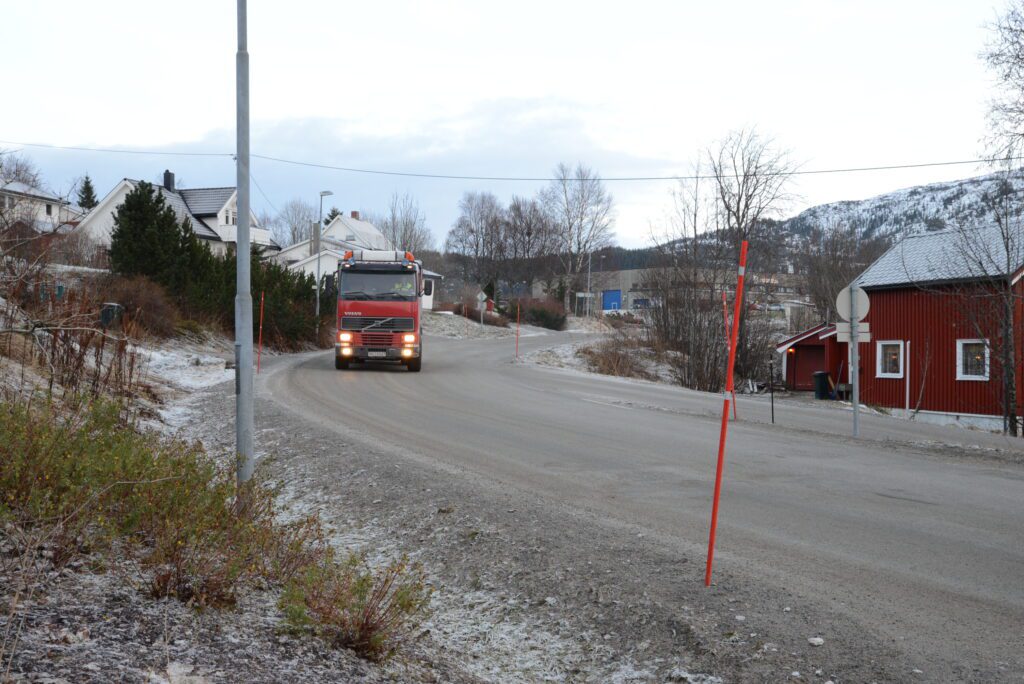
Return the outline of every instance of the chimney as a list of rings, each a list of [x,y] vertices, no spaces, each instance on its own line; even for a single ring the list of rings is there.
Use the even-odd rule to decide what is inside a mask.
[[[360,212],[358,211],[353,210],[350,214],[352,219],[359,220],[360,220]]]
[[[175,178],[174,173],[169,171],[165,169],[163,177],[163,185],[166,190],[171,191],[175,191]]]

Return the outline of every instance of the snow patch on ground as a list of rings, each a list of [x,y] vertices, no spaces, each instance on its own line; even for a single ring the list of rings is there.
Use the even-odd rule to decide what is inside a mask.
[[[162,424],[155,426],[161,429],[178,431],[187,426],[194,416],[194,404],[199,390],[234,380],[234,370],[227,367],[227,361],[233,357],[233,342],[224,336],[215,336],[202,341],[177,338],[152,346],[141,346],[139,350],[146,370],[146,380],[164,401],[157,409]]]
[[[585,355],[586,350],[595,348],[596,343],[578,341],[530,352],[523,357],[525,362],[543,366],[585,373],[598,374],[590,365]],[[652,350],[644,348],[630,348],[627,353],[631,354],[639,366],[644,376],[643,378],[631,378],[673,385],[679,385],[676,373],[666,356],[657,354]]]
[[[424,334],[453,339],[467,339],[500,338],[514,336],[515,332],[514,328],[502,328],[484,325],[461,316],[454,315],[444,312],[423,311],[421,321]]]

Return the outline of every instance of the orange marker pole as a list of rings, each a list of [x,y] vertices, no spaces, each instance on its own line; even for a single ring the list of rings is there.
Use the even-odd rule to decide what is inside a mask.
[[[727,347],[727,351],[731,347],[730,340],[729,323],[729,319],[727,307],[727,299],[726,294],[723,290],[722,294],[723,314],[725,340]],[[736,420],[738,419],[735,395],[734,389],[732,392],[732,401],[733,419]]]
[[[517,317],[515,357],[518,361],[519,355],[519,347],[520,325],[520,311],[521,305],[519,301],[517,301]]]
[[[259,322],[258,341],[257,366],[257,375],[260,371],[262,344],[262,330],[263,326],[264,304],[265,291],[261,291],[260,310]]]
[[[717,522],[724,463],[725,449],[727,433],[730,395],[733,389],[733,375],[743,292],[748,243],[744,240],[741,245],[736,293],[732,323],[731,342],[729,348],[726,383],[726,390],[723,396],[723,407],[718,454],[712,513],[710,528],[706,570],[705,577],[705,586],[710,586],[711,581]]]

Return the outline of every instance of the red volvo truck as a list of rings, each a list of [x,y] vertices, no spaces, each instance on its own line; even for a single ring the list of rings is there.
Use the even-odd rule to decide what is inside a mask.
[[[353,361],[390,361],[404,364],[411,372],[420,372],[422,363],[421,316],[421,299],[423,287],[422,266],[410,252],[368,250],[347,251],[338,269],[337,335],[335,345],[335,368],[346,370]]]

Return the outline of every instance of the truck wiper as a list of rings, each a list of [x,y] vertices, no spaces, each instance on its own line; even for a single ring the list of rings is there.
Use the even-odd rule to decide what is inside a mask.
[[[370,294],[364,291],[351,291],[347,292],[343,292],[341,295],[341,299],[357,299],[361,297],[365,299],[370,299]]]

